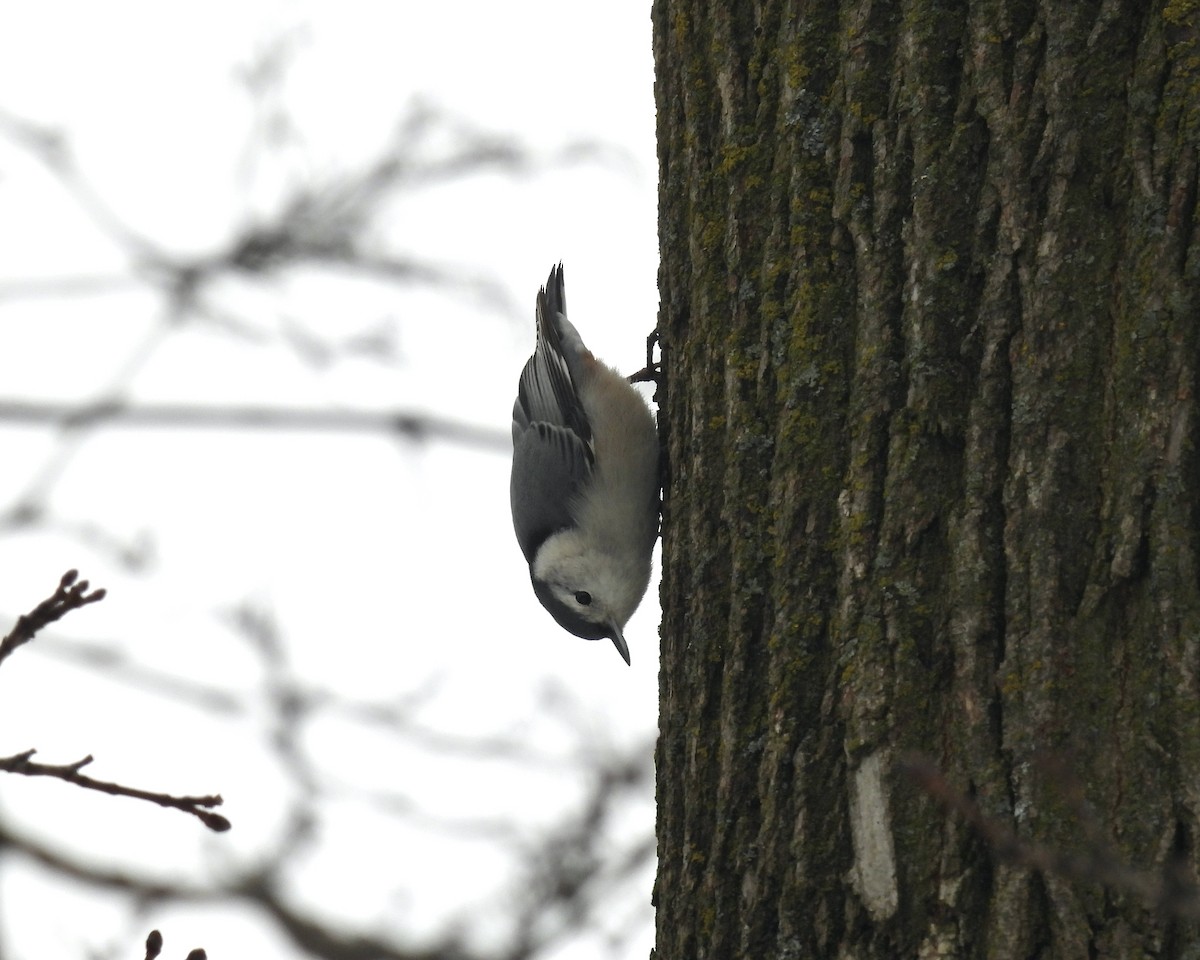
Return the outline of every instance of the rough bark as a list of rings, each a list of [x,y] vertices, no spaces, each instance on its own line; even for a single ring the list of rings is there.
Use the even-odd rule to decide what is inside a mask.
[[[751,3],[654,0],[659,151],[664,428],[669,458],[664,544],[659,800],[658,960],[829,957],[1193,957],[1200,954],[1197,924],[1123,889],[1001,861],[979,835],[895,770],[910,749],[927,754],[989,817],[1053,851],[1112,849],[1123,864],[1152,871],[1200,859],[1200,416],[1195,392],[1200,333],[1197,148],[1200,143],[1200,5],[1194,0]],[[1071,774],[1049,775],[1039,756],[1056,756]],[[1071,795],[1077,777],[1088,807]]]

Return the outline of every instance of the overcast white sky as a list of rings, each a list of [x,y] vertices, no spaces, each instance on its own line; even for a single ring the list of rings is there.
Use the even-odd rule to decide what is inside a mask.
[[[520,178],[491,175],[428,189],[390,206],[375,226],[392,249],[499,280],[518,311],[484,309],[476,300],[308,271],[216,291],[216,302],[247,320],[242,337],[203,322],[162,330],[162,304],[137,285],[100,296],[16,298],[5,285],[36,278],[121,275],[125,257],[32,155],[0,137],[0,397],[82,401],[118,393],[137,400],[432,411],[507,432],[518,373],[533,344],[532,300],[553,262],[564,261],[571,317],[595,353],[623,370],[640,368],[657,309],[653,80],[647,3],[462,2],[454,4],[220,2],[188,7],[148,2],[23,4],[0,12],[0,114],[62,130],[93,189],[132,231],[183,257],[218,248],[239,223],[271,211],[290,186],[336,176],[378,153],[416,97],[481,130],[517,136],[545,160],[580,139],[610,144],[609,163],[583,162]],[[48,763],[96,755],[94,775],[182,793],[222,792],[234,830],[216,838],[184,815],[22,778],[0,777],[0,816],[18,828],[106,863],[142,865],[199,882],[260,850],[276,836],[287,783],[265,743],[264,716],[250,709],[223,718],[95,677],[64,659],[62,637],[117,651],[156,671],[255,698],[264,684],[261,666],[220,612],[248,599],[277,616],[294,676],[351,697],[385,701],[430,688],[419,715],[426,726],[466,736],[516,731],[551,754],[575,742],[544,697],[549,683],[574,699],[597,750],[650,738],[657,714],[657,584],[627,629],[632,668],[611,647],[566,636],[536,602],[510,528],[507,456],[446,444],[409,445],[388,437],[107,429],[87,436],[56,477],[47,500],[55,529],[0,530],[0,618],[16,614],[46,596],[63,570],[74,565],[111,594],[0,668],[0,756],[35,747]],[[332,805],[297,895],[373,930],[430,931],[458,913],[503,926],[503,908],[486,895],[507,877],[497,854],[436,831],[388,826],[351,801]],[[210,909],[156,915],[131,930],[119,909],[50,883],[35,869],[0,873],[0,947],[9,956],[56,960],[108,948],[123,956],[157,923],[173,957],[201,944],[211,956],[293,957],[266,927]],[[442,817],[514,816],[534,830],[578,798],[570,779],[413,753],[328,718],[310,729],[307,744],[326,774],[357,787],[395,790]],[[280,37],[292,52],[276,100],[295,126],[289,146],[265,155],[254,146],[262,118],[238,76]],[[62,443],[52,431],[0,425],[0,513],[30,488]],[[288,328],[341,342],[384,321],[399,349],[396,364],[358,357],[313,367],[288,346]],[[613,909],[613,923],[637,930],[622,953],[645,957],[651,945],[650,874]],[[148,545],[151,563],[131,573],[73,531],[93,523],[125,545]],[[652,784],[622,825],[632,836],[653,830]]]

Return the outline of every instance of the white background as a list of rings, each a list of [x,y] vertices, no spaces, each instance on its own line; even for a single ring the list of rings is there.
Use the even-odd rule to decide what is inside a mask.
[[[0,756],[36,747],[46,763],[94,755],[93,776],[176,793],[222,792],[234,830],[218,837],[184,814],[40,780],[0,776],[0,815],[8,829],[101,866],[204,884],[236,872],[278,841],[292,783],[271,742],[274,713],[262,706],[273,678],[229,613],[249,603],[279,626],[281,673],[300,688],[354,702],[406,704],[420,729],[471,739],[500,735],[554,761],[538,766],[413,745],[328,710],[303,728],[302,745],[323,778],[344,788],[322,802],[319,826],[289,895],[339,924],[418,943],[458,918],[480,950],[504,937],[508,854],[453,825],[500,818],[530,838],[580,801],[578,759],[652,742],[657,690],[657,581],[627,629],[632,669],[610,645],[567,636],[537,604],[510,527],[506,454],[437,440],[416,444],[385,435],[105,427],[76,436],[0,422],[0,626],[47,595],[68,566],[110,590],[108,600],[71,616],[0,667]],[[221,281],[206,297],[240,325],[173,313],[155,289],[132,274],[128,254],[30,150],[0,135],[0,397],[82,403],[114,396],[136,401],[431,412],[507,433],[518,373],[533,344],[533,298],[553,262],[564,261],[571,317],[594,352],[623,371],[640,368],[656,314],[655,154],[649,7],[641,3],[460,3],[59,3],[9,5],[0,12],[0,117],[62,132],[91,189],[132,233],[181,258],[220,250],[244,223],[271,216],[295,187],[323,183],[371,162],[417,101],[461,124],[524,143],[535,160],[525,174],[491,173],[393,195],[369,226],[382,248],[501,285],[495,301],[313,267]],[[6,957],[132,956],[152,925],[163,929],[169,958],[203,945],[211,957],[296,957],[268,922],[218,904],[152,909],[131,919],[117,897],[96,897],[10,859],[0,874],[0,947]],[[621,956],[646,957],[653,942],[649,868],[614,899],[605,921]],[[381,328],[393,339],[390,358],[335,351],[317,362],[297,346],[295,331],[334,347]],[[613,831],[628,841],[653,832],[653,787],[648,777]],[[281,84],[255,101],[242,78],[275,45],[286,51]],[[124,277],[105,293],[32,295],[29,280]],[[397,822],[361,800],[369,790],[405,797],[420,814]],[[109,680],[78,662],[88,649],[123,659]],[[180,691],[210,690],[224,706],[215,711],[163,690],[178,681]],[[594,935],[561,955],[609,956],[605,936]],[[23,526],[10,512],[25,501],[44,508],[39,523]],[[584,140],[604,146],[565,163],[561,153]],[[263,140],[280,116],[290,123],[280,143]],[[112,546],[141,562],[120,564]]]

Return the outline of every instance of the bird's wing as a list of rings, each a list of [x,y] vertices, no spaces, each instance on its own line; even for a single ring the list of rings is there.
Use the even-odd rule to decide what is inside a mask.
[[[539,291],[537,299],[537,341],[534,354],[525,365],[520,378],[518,397],[513,409],[513,436],[515,445],[519,436],[533,423],[542,422],[569,429],[583,442],[590,445],[592,437],[591,425],[577,393],[576,382],[580,374],[581,351],[587,353],[574,327],[566,320],[562,270],[560,264],[551,273],[546,287]]]
[[[522,371],[512,424],[514,453],[510,493],[514,524],[521,549],[530,563],[539,546],[549,535],[573,524],[572,508],[579,491],[591,474],[594,461],[591,426],[577,391],[584,355],[590,357],[573,326],[567,321],[561,263],[552,269],[546,285],[537,296],[537,341],[535,351]]]
[[[531,564],[539,546],[554,533],[573,524],[572,507],[579,490],[591,473],[593,458],[591,447],[569,428],[536,420],[518,434],[514,423],[514,451],[510,490],[511,505],[515,532],[525,558]]]

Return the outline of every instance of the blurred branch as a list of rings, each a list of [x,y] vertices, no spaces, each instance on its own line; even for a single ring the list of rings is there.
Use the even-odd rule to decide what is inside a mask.
[[[107,592],[102,588],[88,593],[89,584],[87,580],[77,582],[78,572],[72,568],[63,575],[53,595],[43,601],[29,613],[19,616],[12,630],[0,642],[0,664],[19,647],[32,640],[37,633],[48,624],[57,621],[71,611],[103,599]]]
[[[964,820],[986,844],[997,861],[1047,874],[1054,874],[1076,883],[1105,885],[1111,889],[1132,894],[1164,914],[1190,920],[1200,918],[1200,887],[1187,877],[1184,862],[1168,859],[1160,872],[1140,870],[1130,864],[1102,837],[1095,817],[1088,808],[1079,782],[1062,763],[1043,757],[1038,762],[1065,795],[1087,836],[1083,849],[1072,852],[1021,838],[1009,825],[983,811],[975,800],[951,784],[932,760],[920,755],[913,755],[900,762],[898,769],[935,801]]]
[[[248,609],[236,621],[261,658],[264,733],[291,789],[278,812],[281,824],[248,862],[236,859],[212,884],[162,881],[144,869],[126,871],[16,833],[0,819],[0,843],[42,869],[98,890],[121,892],[133,903],[239,903],[274,923],[304,955],[341,960],[528,960],[557,951],[582,926],[604,917],[602,898],[641,882],[655,851],[652,835],[620,833],[617,823],[630,800],[646,797],[652,767],[647,743],[628,751],[588,752],[596,737],[579,723],[569,726],[579,747],[561,757],[535,747],[522,730],[493,732],[475,743],[419,725],[413,704],[352,704],[334,691],[304,682],[289,661],[286,641],[270,613]],[[158,311],[152,328],[91,402],[41,403],[0,399],[0,424],[30,424],[61,430],[58,450],[0,524],[47,524],[47,495],[91,430],[130,428],[299,430],[375,434],[416,441],[443,440],[500,452],[511,449],[507,434],[424,413],[136,403],[124,398],[131,380],[183,324],[209,323],[238,337],[280,342],[316,366],[364,346],[347,337],[339,344],[292,321],[291,280],[344,283],[350,291],[368,282],[465,296],[490,313],[521,315],[502,286],[484,272],[430,261],[398,201],[430,189],[446,188],[445,213],[476,214],[452,189],[472,177],[520,177],[574,164],[629,164],[621,151],[583,140],[540,155],[516,138],[496,134],[416,100],[408,106],[382,150],[347,169],[320,168],[287,110],[282,79],[295,50],[296,36],[271,45],[242,78],[259,108],[242,169],[252,183],[224,229],[204,246],[172,246],[168,238],[141,230],[134,211],[109,200],[84,151],[75,151],[67,132],[0,112],[0,134],[37,159],[87,222],[99,230],[119,256],[115,272],[58,265],[62,278],[10,278],[0,283],[0,299],[104,295],[131,288],[149,293]],[[516,852],[523,884],[502,919],[509,929],[476,949],[467,946],[477,904],[419,945],[405,944],[388,920],[364,933],[298,900],[296,878],[327,822],[324,801],[352,796],[420,824],[450,830],[459,838],[471,826],[409,801],[400,791],[339,784],[307,735],[314,724],[334,714],[369,732],[380,728],[437,757],[562,767],[564,789],[581,796],[577,813],[525,830],[495,830],[501,816],[474,825]],[[92,779],[81,772],[92,758],[58,766],[35,763],[31,751],[0,759],[0,771],[62,779],[92,789],[184,809],[218,830],[229,822],[209,810],[221,797],[170,797]],[[249,709],[242,694],[210,688],[191,677],[170,678],[130,664],[120,655],[92,650],[79,654],[104,663],[111,678],[233,714]],[[201,196],[203,185],[178,181],[171,189]],[[538,712],[571,721],[559,702]],[[247,288],[268,298],[245,305]],[[360,324],[345,321],[340,329],[354,334]]]
[[[54,128],[0,111],[0,133],[32,154],[54,175],[86,216],[129,258],[131,274],[164,293],[176,309],[191,310],[205,289],[229,274],[264,276],[300,264],[346,267],[387,280],[470,292],[480,304],[511,315],[517,310],[505,288],[490,278],[387,250],[378,227],[392,199],[430,187],[489,173],[522,176],[576,163],[628,164],[628,156],[610,145],[588,140],[568,143],[550,158],[540,158],[510,136],[493,134],[418,99],[411,102],[381,155],[357,168],[299,184],[265,216],[248,216],[213,253],[181,257],[134,229],[94,192],[64,133]],[[36,281],[10,281],[0,286],[0,296],[44,295],[58,281],[41,278]],[[99,293],[122,281],[122,277],[64,278],[62,282],[80,293],[94,283]]]
[[[160,697],[175,705],[187,705],[220,716],[243,716],[249,712],[249,706],[244,697],[223,686],[199,682],[189,677],[147,667],[123,651],[117,643],[101,640],[82,641],[51,635],[43,638],[38,647],[39,655],[93,670],[109,681]]]
[[[390,701],[352,700],[340,695],[335,689],[290,677],[272,681],[276,689],[287,690],[282,699],[295,712],[298,703],[313,717],[335,717],[367,730],[381,730],[435,757],[455,757],[467,762],[476,760],[501,761],[526,768],[575,774],[585,759],[537,748],[536,738],[520,726],[468,734],[449,733],[426,724],[420,717],[420,710],[433,699],[441,685],[433,680]],[[123,652],[116,644],[99,640],[78,641],[59,636],[47,636],[39,646],[38,654],[96,670],[110,682],[225,717],[244,717],[253,711],[248,695],[169,672],[147,668]],[[595,739],[580,719],[569,714],[566,693],[544,690],[538,707],[541,718],[553,717],[582,744]],[[227,611],[225,617],[242,636],[270,628],[270,612],[255,609],[249,600]],[[429,821],[434,825],[460,832],[471,828],[462,822]],[[412,805],[398,804],[394,808],[409,813]],[[255,649],[262,655],[262,639],[255,639]],[[277,653],[268,662],[277,662]]]
[[[42,517],[49,492],[66,471],[87,439],[86,423],[74,425],[68,423],[62,427],[59,441],[44,459],[27,485],[25,492],[16,498],[13,508],[6,513],[5,521],[20,524]],[[158,322],[138,338],[110,379],[110,386],[101,389],[101,395],[117,395],[134,376],[147,365],[171,330],[166,322]]]
[[[126,275],[78,275],[69,276],[43,277],[0,281],[0,299],[20,299],[82,297],[94,296],[131,289],[137,286],[136,280]]]
[[[352,932],[313,914],[311,907],[292,903],[283,864],[291,850],[280,850],[278,856],[238,876],[229,876],[225,883],[212,886],[164,881],[91,863],[71,852],[51,849],[36,839],[15,834],[0,820],[0,847],[12,847],[47,869],[93,887],[125,892],[146,903],[214,903],[232,900],[259,908],[304,955],[325,960],[530,960],[550,954],[600,914],[606,893],[629,884],[652,861],[656,847],[652,835],[640,839],[618,859],[605,852],[610,840],[605,828],[611,825],[624,793],[643,788],[652,770],[648,745],[640,745],[634,755],[609,757],[591,774],[589,789],[580,813],[556,830],[534,841],[522,853],[527,877],[514,908],[512,935],[483,949],[472,948],[460,939],[461,925],[451,924],[441,936],[424,945],[398,943],[384,935]]]
[[[596,923],[608,893],[636,881],[638,874],[652,862],[657,849],[653,835],[637,838],[617,855],[611,829],[622,795],[641,791],[652,778],[652,744],[646,744],[627,753],[592,757],[589,791],[579,812],[558,828],[543,836],[523,855],[526,876],[519,887],[523,894],[515,906],[513,943],[503,955],[510,960],[535,957],[563,939]]]
[[[0,822],[0,846],[12,846],[49,869],[96,887],[123,890],[142,903],[239,901],[266,914],[304,955],[332,960],[375,957],[385,960],[530,960],[550,954],[583,929],[613,926],[606,904],[614,892],[642,883],[656,853],[653,835],[624,836],[619,824],[630,800],[645,793],[652,773],[652,743],[617,749],[597,744],[596,733],[570,692],[553,686],[541,692],[539,714],[556,718],[573,734],[574,748],[556,759],[538,750],[517,732],[492,734],[478,740],[440,733],[420,723],[419,713],[434,691],[417,691],[392,703],[361,704],[301,681],[292,671],[286,644],[270,607],[248,602],[232,611],[233,626],[249,641],[264,664],[269,738],[274,752],[298,789],[290,800],[277,838],[257,861],[227,873],[224,882],[213,886],[164,882],[148,876],[113,871],[7,832]],[[343,930],[292,897],[288,878],[325,821],[318,801],[335,797],[355,797],[422,827],[450,830],[456,836],[485,836],[512,849],[520,879],[507,913],[510,930],[486,952],[466,946],[460,937],[474,908],[468,907],[428,944],[397,943],[385,934]],[[322,715],[338,715],[365,726],[383,728],[438,757],[449,754],[559,769],[582,790],[575,812],[532,836],[501,820],[471,822],[422,810],[423,805],[337,783],[305,740],[308,727]],[[171,797],[86,779],[80,770],[91,759],[58,766],[35,764],[31,752],[0,759],[0,771],[51,776],[116,795],[139,797],[204,818],[218,817],[201,806],[219,798]],[[110,652],[103,662],[122,666]],[[136,682],[155,683],[138,673]]]
[[[456,181],[484,173],[519,174],[589,158],[588,144],[576,144],[559,159],[539,162],[523,144],[451,118],[425,104],[414,101],[398,124],[392,139],[379,154],[357,166],[290,185],[266,213],[246,209],[211,250],[182,254],[153,236],[141,233],[98,195],[65,132],[0,110],[0,134],[38,159],[85,216],[120,252],[128,265],[123,273],[101,277],[63,276],[64,294],[104,294],[126,282],[160,297],[162,317],[136,346],[101,395],[114,400],[82,405],[5,403],[0,419],[53,424],[63,435],[9,513],[11,518],[42,517],[41,504],[73,460],[91,429],[117,419],[136,425],[235,427],[388,433],[416,441],[443,440],[483,449],[508,450],[503,434],[424,414],[382,414],[324,411],[281,411],[241,408],[206,411],[183,407],[132,408],[120,397],[126,386],[184,320],[215,319],[220,330],[241,331],[245,326],[222,303],[227,294],[222,282],[232,277],[266,285],[280,273],[302,267],[354,273],[388,284],[405,284],[467,295],[481,308],[514,317],[519,312],[503,285],[482,273],[399,252],[385,229],[391,201],[439,181]],[[247,80],[254,90],[277,81],[290,53],[290,42],[264,53],[263,75]],[[57,278],[0,282],[0,299],[48,295]],[[280,340],[295,350],[294,331],[281,322]]]
[[[129,228],[115,211],[102,200],[78,166],[68,137],[53,126],[40,124],[0,109],[0,133],[35,156],[59,181],[91,221],[125,250],[143,256],[153,256],[154,247],[152,243]]]
[[[109,425],[127,427],[225,429],[250,429],[393,434],[403,439],[420,442],[437,439],[483,449],[505,452],[511,451],[511,441],[507,433],[425,413],[384,412],[313,408],[308,409],[254,406],[203,406],[183,404],[134,404],[121,400],[109,400],[80,405],[0,399],[0,422],[50,425],[65,429]]]

